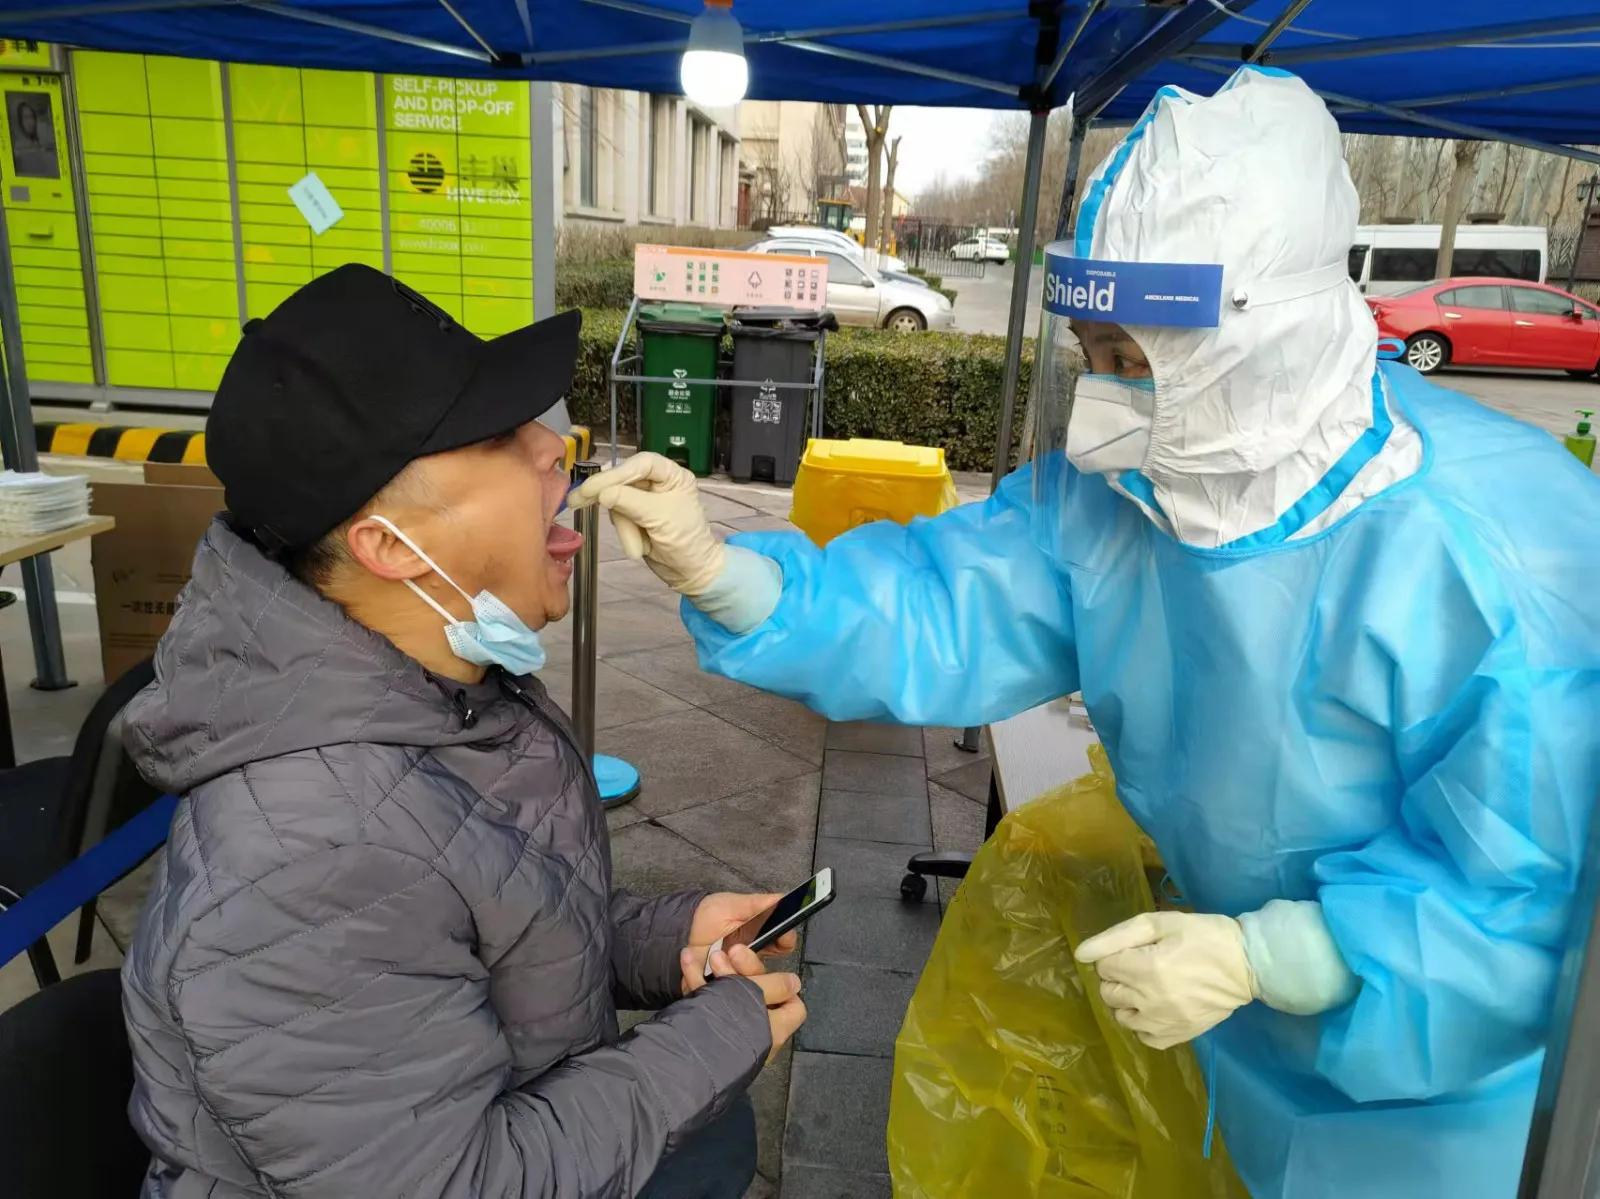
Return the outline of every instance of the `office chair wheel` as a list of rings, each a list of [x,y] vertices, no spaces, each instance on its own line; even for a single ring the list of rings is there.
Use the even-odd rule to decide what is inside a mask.
[[[903,899],[913,902],[921,902],[926,896],[929,882],[925,876],[914,873],[907,873],[903,878],[900,885],[900,893]]]

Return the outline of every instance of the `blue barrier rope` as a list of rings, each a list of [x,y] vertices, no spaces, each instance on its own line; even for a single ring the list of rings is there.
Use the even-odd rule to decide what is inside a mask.
[[[59,923],[128,872],[166,840],[178,799],[167,794],[139,813],[0,914],[0,966],[20,954]]]

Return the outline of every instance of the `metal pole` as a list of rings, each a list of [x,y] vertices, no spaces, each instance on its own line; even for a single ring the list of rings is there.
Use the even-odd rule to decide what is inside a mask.
[[[999,424],[991,482],[991,494],[1008,472],[1016,397],[1020,374],[1020,364],[1030,288],[1039,192],[1048,121],[1048,111],[1037,111],[1031,117],[1023,190],[1023,199],[1007,333],[1006,358],[1003,375]],[[969,726],[955,746],[965,752],[976,753],[979,747],[979,729]]]
[[[1582,247],[1596,193],[1600,191],[1600,172],[1596,172],[1589,180],[1579,185],[1585,192],[1585,202],[1572,252],[1572,256],[1565,290],[1572,292],[1575,288],[1579,263],[1579,253]]]
[[[1012,439],[1012,430],[1028,304],[1039,192],[1048,121],[1048,111],[1038,111],[1031,116],[1023,189],[1023,203],[1007,333],[1006,359],[1002,384],[1000,419],[990,491],[995,490],[1008,471]]]
[[[583,544],[577,555],[573,580],[573,658],[571,715],[580,748],[587,761],[594,759],[596,681],[596,626],[598,593],[599,505],[590,505],[574,512],[574,528],[583,538]],[[574,484],[579,485],[600,471],[599,463],[585,460],[574,465]]]
[[[37,471],[37,446],[23,353],[13,264],[4,205],[0,203],[0,339],[7,367],[0,407],[0,444],[4,445],[8,465],[17,471]],[[36,675],[34,686],[41,690],[61,690],[72,686],[65,669],[52,566],[48,554],[40,554],[20,562],[34,652]]]
[[[537,321],[555,315],[555,222],[557,210],[555,192],[553,84],[537,81],[530,84],[532,131],[531,190],[534,316]]]
[[[1543,1066],[1518,1193],[1519,1199],[1593,1199],[1600,1187],[1596,1158],[1600,1137],[1600,962],[1595,934],[1600,925],[1600,819],[1591,821],[1584,867],[1573,900],[1568,941],[1551,1016]]]

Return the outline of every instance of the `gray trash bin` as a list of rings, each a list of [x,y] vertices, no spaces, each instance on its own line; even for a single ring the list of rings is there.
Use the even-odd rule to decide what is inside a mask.
[[[734,308],[729,322],[733,345],[731,378],[749,383],[732,387],[732,412],[730,474],[740,482],[755,480],[793,485],[806,439],[809,391],[768,386],[774,382],[809,383],[814,379],[816,354],[825,315],[787,308]]]

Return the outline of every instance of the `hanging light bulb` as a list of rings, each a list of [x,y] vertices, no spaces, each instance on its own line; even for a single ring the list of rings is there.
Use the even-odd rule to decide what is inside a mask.
[[[684,93],[691,100],[706,107],[722,107],[736,104],[744,98],[748,84],[748,67],[744,54],[742,27],[732,13],[732,0],[705,0],[704,11],[691,22],[688,46],[681,59],[680,78]]]

